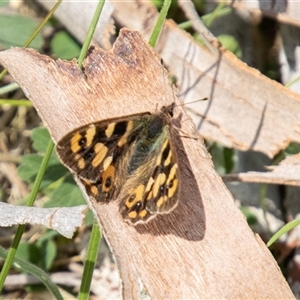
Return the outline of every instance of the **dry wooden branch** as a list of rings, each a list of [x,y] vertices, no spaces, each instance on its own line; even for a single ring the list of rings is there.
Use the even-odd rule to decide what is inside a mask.
[[[251,172],[227,175],[222,178],[226,181],[232,181],[251,182],[262,183],[279,184],[283,184],[296,186],[300,186],[300,155],[299,154],[288,157],[284,160],[277,166],[273,166],[271,172]]]
[[[170,72],[176,77],[176,81],[179,87],[179,96],[187,102],[209,97],[210,101],[206,103],[193,104],[191,107],[198,113],[193,116],[201,135],[207,139],[219,142],[223,145],[241,150],[252,150],[262,152],[272,158],[280,150],[286,148],[291,141],[300,142],[300,124],[298,116],[300,112],[300,96],[290,91],[278,83],[269,79],[256,70],[249,67],[223,48],[216,47],[211,53],[201,46],[188,34],[179,28],[172,20],[168,20],[165,25],[160,37],[156,50],[163,59]],[[154,6],[149,1],[120,1],[112,2],[114,11],[112,16],[121,25],[140,32],[146,39],[150,36],[153,26],[158,14]],[[66,7],[64,21],[68,21],[70,13]],[[42,5],[49,6],[44,0]],[[76,26],[70,26],[76,32]]]
[[[240,211],[235,206],[233,200],[219,176],[215,173],[210,156],[206,151],[200,139],[186,138],[176,138],[181,176],[180,204],[171,214],[160,216],[146,225],[130,226],[122,220],[118,211],[117,201],[100,205],[91,199],[87,199],[99,222],[115,256],[123,282],[123,295],[125,299],[140,299],[140,281],[144,286],[153,299],[247,298],[295,299],[271,254],[259,237],[253,234]],[[13,49],[0,53],[0,61],[11,73],[32,101],[55,141],[76,127],[95,121],[147,111],[154,113],[162,106],[174,102],[174,92],[168,82],[159,60],[137,32],[122,30],[118,39],[110,53],[100,49],[93,49],[85,61],[83,73],[74,62],[55,61],[32,50],[20,49]],[[180,124],[183,132],[195,135],[195,128],[192,122],[184,116]],[[179,112],[184,114],[181,107],[177,107],[175,112],[177,117]]]
[[[22,224],[28,224],[35,225],[33,224],[43,225],[51,229],[58,231],[62,235],[68,238],[72,238],[74,233],[82,224],[87,210],[87,206],[85,205],[70,207],[43,208],[33,207],[28,207],[12,205],[0,202],[0,227],[7,227]]]

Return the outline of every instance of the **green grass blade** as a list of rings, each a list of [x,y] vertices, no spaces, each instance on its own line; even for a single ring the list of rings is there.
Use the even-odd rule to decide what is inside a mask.
[[[154,48],[156,44],[163,26],[165,20],[170,6],[171,5],[171,1],[169,0],[165,0],[163,4],[163,6],[161,10],[157,21],[152,32],[151,36],[149,40],[149,45]]]
[[[4,99],[0,99],[0,106],[3,105],[4,105],[19,106],[31,107],[33,106],[30,100],[24,99],[16,100]]]
[[[19,244],[23,233],[25,228],[25,225],[20,225],[18,228],[15,236],[11,246],[8,252],[8,254],[0,274],[0,292],[2,291],[4,283],[13,262]],[[34,202],[40,187],[42,180],[44,174],[47,166],[54,147],[54,145],[53,141],[50,141],[48,145],[47,150],[41,164],[41,166],[38,173],[34,183],[33,186],[31,193],[30,193],[28,201],[27,206],[32,206]]]
[[[46,272],[32,264],[18,258],[14,258],[13,262],[13,266],[17,269],[30,274],[36,277],[42,281],[43,283],[53,295],[57,300],[63,300],[63,298],[55,284],[53,284],[50,278]],[[2,247],[0,245],[0,257],[5,260],[8,255],[8,251],[7,251]]]
[[[14,82],[0,88],[0,95],[6,94],[7,93],[18,89],[19,87],[19,85],[18,84]]]
[[[294,228],[300,224],[300,219],[298,219],[290,222],[285,225],[273,235],[269,241],[268,240],[267,246],[269,247],[276,241],[284,234],[287,233]]]
[[[79,300],[85,300],[89,299],[90,286],[92,281],[93,272],[96,262],[101,239],[102,238],[100,229],[97,223],[95,222],[94,222],[89,242],[86,259],[84,267],[84,270],[81,283],[80,290],[78,297]]]
[[[49,19],[51,18],[55,11],[58,7],[61,4],[62,0],[58,0],[57,2],[49,12],[47,15],[38,27],[25,43],[24,46],[25,48],[29,46],[33,40],[41,30]]]
[[[78,60],[78,64],[81,68],[84,59],[85,59],[88,49],[89,46],[91,41],[100,16],[105,2],[105,0],[99,0],[97,7],[95,12],[90,26],[88,31],[87,36],[84,43],[79,56]]]

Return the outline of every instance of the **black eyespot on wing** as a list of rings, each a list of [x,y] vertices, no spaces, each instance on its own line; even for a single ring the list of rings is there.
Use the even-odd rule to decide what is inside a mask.
[[[79,140],[78,145],[84,148],[86,147],[86,139],[87,138],[83,137]]]
[[[112,185],[112,179],[110,176],[106,178],[105,185],[106,188],[110,188]]]
[[[162,161],[165,161],[169,155],[171,149],[170,148],[170,143],[168,143],[164,150],[162,154]]]
[[[134,211],[138,213],[142,211],[144,205],[143,204],[141,201],[139,201],[132,207],[131,211]]]
[[[131,195],[128,199],[129,202],[133,202],[135,200],[136,196],[135,192],[134,194]]]
[[[89,162],[95,155],[95,154],[94,150],[89,148],[88,150],[83,153],[83,155],[82,155],[85,160],[85,161]]]

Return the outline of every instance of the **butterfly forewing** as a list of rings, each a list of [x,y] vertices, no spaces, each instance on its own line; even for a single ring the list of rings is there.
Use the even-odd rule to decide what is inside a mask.
[[[96,198],[97,201],[104,202],[108,202],[118,195],[120,188],[126,179],[125,171],[118,167],[121,160],[126,157],[126,153],[134,141],[140,130],[141,125],[149,119],[149,114],[142,114],[137,121],[134,117],[122,118],[115,120],[108,120],[87,125],[75,130],[64,137],[58,142],[57,148],[57,152],[63,163],[75,173],[86,187],[88,194]]]

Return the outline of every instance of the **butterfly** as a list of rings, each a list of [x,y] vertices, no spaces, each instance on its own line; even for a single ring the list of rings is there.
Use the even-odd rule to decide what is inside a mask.
[[[180,181],[177,156],[172,135],[173,128],[171,123],[173,115],[174,103],[163,108],[157,114],[143,113],[100,121],[83,126],[65,135],[57,144],[57,152],[63,164],[71,170],[80,180],[89,196],[94,198],[97,202],[106,203],[118,198],[119,202],[119,211],[124,220],[133,225],[147,222],[159,214],[170,213],[178,204]]]

